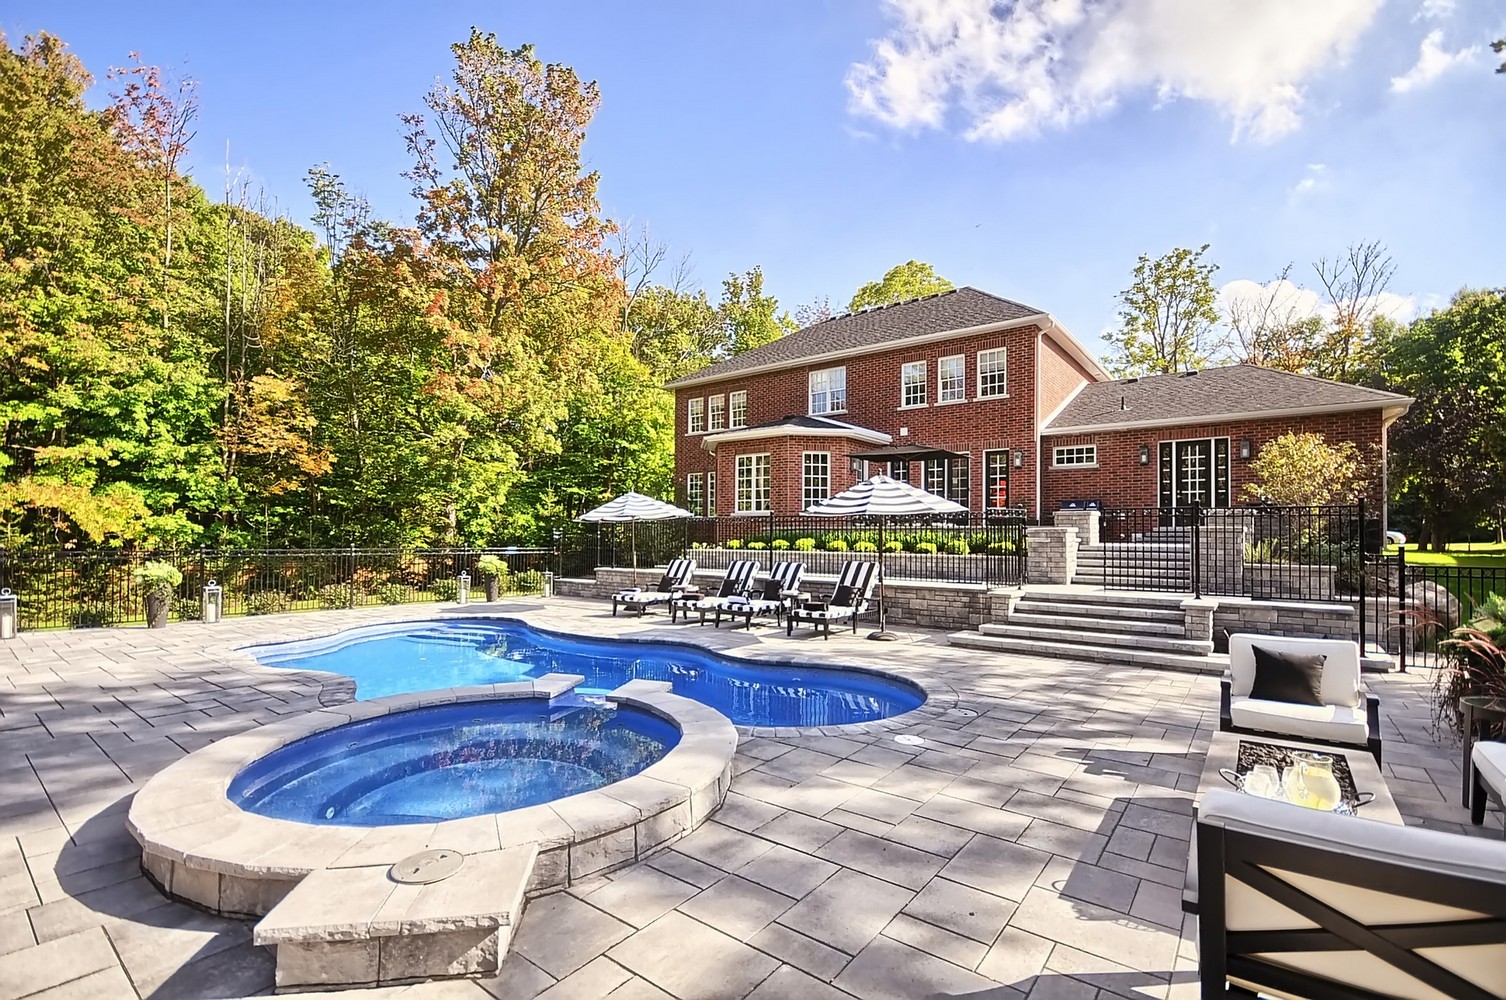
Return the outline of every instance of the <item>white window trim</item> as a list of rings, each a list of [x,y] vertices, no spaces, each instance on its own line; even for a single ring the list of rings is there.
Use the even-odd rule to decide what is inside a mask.
[[[738,390],[727,393],[727,421],[729,430],[746,428],[748,416],[747,406],[748,394],[746,390]],[[736,411],[732,402],[733,396],[741,396],[743,401],[741,423],[733,423],[733,415]]]
[[[706,433],[706,410],[704,397],[698,397],[687,400],[687,435],[701,435]],[[701,427],[700,431],[694,428],[693,416],[696,403],[700,403]]]
[[[1012,462],[1012,448],[999,448],[997,449],[986,449],[982,451],[980,458],[981,487],[983,492],[982,502],[984,511],[991,511],[1004,510],[1009,508],[992,505],[992,493],[989,480],[989,456],[996,454],[1003,454],[1006,472],[1005,479],[1009,480],[1013,478],[1008,470]]]
[[[846,404],[847,396],[846,365],[840,365],[809,371],[807,379],[807,402],[808,416],[829,416],[835,414],[844,414],[848,412]],[[813,407],[813,398],[815,394],[813,387],[815,375],[836,371],[842,371],[842,392],[844,404],[841,409],[829,409],[822,411],[815,411]],[[831,394],[831,390],[827,389],[828,399]]]
[[[747,453],[736,455],[733,462],[734,480],[733,486],[734,494],[734,514],[740,516],[766,516],[770,514],[772,509],[772,473],[771,452]],[[740,500],[739,494],[738,469],[744,459],[763,458],[765,466],[768,472],[769,486],[765,500],[768,505],[762,508],[747,510],[737,510]]]
[[[977,352],[975,363],[976,370],[975,381],[976,399],[980,400],[989,399],[1002,399],[1011,398],[1007,389],[1009,364],[1008,363],[1007,348],[1000,347]],[[985,394],[983,390],[983,384],[984,374],[982,358],[983,354],[1004,353],[1004,391],[999,393]]]
[[[811,502],[807,498],[806,461],[808,457],[817,456],[824,457],[826,464],[826,495],[818,500],[831,499],[834,474],[831,452],[804,451],[801,455],[801,497],[802,511]]]
[[[716,505],[716,471],[708,471],[705,475],[705,488],[706,510],[707,516],[713,517],[717,516]]]
[[[1099,467],[1096,443],[1086,445],[1075,445],[1053,446],[1052,468],[1078,469],[1095,469]],[[1071,462],[1063,463],[1060,459],[1063,452],[1081,450],[1090,449],[1094,459],[1090,462]]]
[[[725,394],[714,394],[707,397],[706,406],[706,426],[709,433],[727,429],[726,425],[729,417],[729,413]],[[721,426],[714,426],[712,416],[715,409],[712,404],[713,400],[721,400]]]
[[[929,399],[928,366],[925,360],[902,363],[901,368],[899,386],[900,397],[897,409],[906,410],[925,408],[929,405]],[[918,365],[921,369],[921,376],[919,384],[921,392],[926,398],[924,401],[916,403],[905,403],[906,375],[906,370]]]
[[[968,398],[966,394],[966,353],[939,357],[936,366],[936,406],[953,405],[967,402]],[[945,399],[942,384],[942,367],[944,362],[960,360],[962,364],[962,397],[955,399]]]
[[[704,516],[705,495],[704,490],[704,473],[688,473],[686,483],[686,494],[687,504],[696,516]]]

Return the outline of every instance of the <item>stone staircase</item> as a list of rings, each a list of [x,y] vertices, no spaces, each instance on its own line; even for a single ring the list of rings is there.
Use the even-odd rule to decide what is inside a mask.
[[[1013,602],[1003,622],[983,624],[975,631],[954,633],[947,638],[952,645],[985,650],[1218,674],[1225,670],[1228,657],[1214,654],[1211,638],[1188,637],[1187,621],[1205,615],[1207,634],[1211,635],[1212,606],[1190,610],[1183,607],[1190,595],[1059,588],[1027,587]]]
[[[1169,533],[1138,541],[1109,543],[1079,547],[1072,584],[1123,590],[1160,591],[1174,593],[1192,591],[1192,555],[1190,542],[1176,537],[1177,529],[1158,529]]]

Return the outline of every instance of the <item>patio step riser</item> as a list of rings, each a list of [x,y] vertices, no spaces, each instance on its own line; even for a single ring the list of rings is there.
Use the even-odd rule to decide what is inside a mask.
[[[987,635],[974,632],[953,633],[948,638],[951,645],[979,650],[1101,663],[1119,666],[1131,665],[1218,676],[1227,669],[1227,658],[1180,654],[1155,650],[1100,646],[1065,642],[1050,642],[1004,635]]]
[[[1021,613],[1017,607],[1016,611],[1010,615],[1007,627],[1017,626],[1069,630],[1086,630],[1094,632],[1121,632],[1130,636],[1160,636],[1178,638],[1185,638],[1185,625],[1180,619],[1174,623],[1167,621],[1143,620],[1121,617],[1110,620],[1092,616],[1039,614],[1031,612]]]
[[[1011,624],[984,624],[979,627],[979,633],[988,636],[1005,636],[1048,643],[1113,647],[1161,651],[1195,656],[1211,654],[1213,646],[1210,641],[1126,633],[1090,631],[1079,629],[1063,629],[1022,626]]]
[[[1139,623],[1150,622],[1174,624],[1180,628],[1184,622],[1184,612],[1178,607],[1173,608],[1145,607],[1134,605],[1089,604],[1067,601],[1022,599],[1014,605],[1018,613],[1047,616],[1070,616],[1076,619],[1085,619],[1097,621],[1109,620]]]

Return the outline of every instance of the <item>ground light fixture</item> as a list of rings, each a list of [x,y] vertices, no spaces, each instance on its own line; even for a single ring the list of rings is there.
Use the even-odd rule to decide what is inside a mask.
[[[461,605],[465,605],[469,604],[470,584],[471,580],[468,572],[462,571],[457,578],[457,589],[456,602]]]
[[[223,588],[215,579],[211,579],[203,586],[201,598],[201,620],[207,624],[215,624],[221,620],[223,613]]]
[[[17,631],[18,597],[8,588],[2,588],[0,592],[0,639],[14,639]]]

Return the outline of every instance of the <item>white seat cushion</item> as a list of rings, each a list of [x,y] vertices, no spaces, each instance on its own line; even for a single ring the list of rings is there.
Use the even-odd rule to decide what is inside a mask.
[[[856,612],[855,608],[842,606],[835,606],[825,609],[799,609],[795,612],[796,618],[831,619],[840,619],[853,616]]]
[[[1365,711],[1361,708],[1330,705],[1318,706],[1238,697],[1230,699],[1230,716],[1235,727],[1325,741],[1359,745],[1365,745],[1369,734]]]
[[[1506,796],[1506,742],[1482,741],[1473,744],[1471,758],[1473,766],[1479,771],[1483,783],[1501,795]]]
[[[655,591],[620,592],[616,599],[625,603],[640,604],[646,604],[659,603],[670,600],[677,595],[671,593]]]

